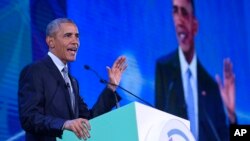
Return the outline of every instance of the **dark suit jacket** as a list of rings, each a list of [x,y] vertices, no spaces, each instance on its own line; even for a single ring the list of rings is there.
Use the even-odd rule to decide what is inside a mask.
[[[79,94],[79,87],[77,81],[71,75],[70,77],[74,93],[75,93],[75,114],[72,110],[70,104],[70,96],[67,87],[63,78],[60,72],[49,56],[47,56],[42,60],[32,64],[25,67],[20,74],[19,82],[18,97],[19,114],[22,127],[26,132],[26,141],[33,141],[44,140],[42,141],[56,140],[56,137],[61,137],[62,133],[62,129],[63,125],[66,120],[73,119],[81,117],[83,118],[90,119],[97,116],[109,111],[114,107],[116,102],[114,94],[111,90],[107,88],[103,90],[93,108],[89,109],[82,99]],[[119,95],[118,97],[119,101],[120,99]]]
[[[197,62],[198,92],[198,110],[199,114],[198,118],[199,128],[199,141],[213,141],[220,140],[225,141],[229,140],[229,130],[226,121],[226,117],[222,101],[218,87],[216,83],[209,75],[198,60]],[[181,74],[180,62],[178,53],[178,49],[172,53],[157,60],[156,69],[156,78],[155,83],[156,89],[155,102],[156,108],[166,112],[180,117],[188,120],[187,112],[187,108],[185,100],[184,91]]]

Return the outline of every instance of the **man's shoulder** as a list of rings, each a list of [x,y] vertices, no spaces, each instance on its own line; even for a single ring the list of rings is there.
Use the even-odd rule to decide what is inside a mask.
[[[170,65],[178,63],[179,60],[178,55],[178,50],[175,50],[171,52],[170,53],[162,56],[158,58],[156,62],[157,62],[158,65],[165,65],[163,66],[167,65]]]
[[[201,83],[205,85],[211,89],[215,89],[216,88],[217,90],[218,86],[216,82],[213,78],[209,73],[200,62],[198,62],[197,66],[198,70],[197,68],[198,75],[198,79],[200,79],[197,81],[201,81],[198,83]]]
[[[44,69],[48,68],[46,67],[49,63],[50,65],[50,60],[48,59],[51,59],[47,56],[45,56],[45,57],[39,60],[33,62],[25,66],[22,70],[23,71],[34,71],[39,72],[44,71]]]

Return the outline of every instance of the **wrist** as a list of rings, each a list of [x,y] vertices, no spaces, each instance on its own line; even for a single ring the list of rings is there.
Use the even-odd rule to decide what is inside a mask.
[[[232,110],[228,109],[228,116],[231,124],[237,123],[236,122],[236,115],[234,110]]]
[[[229,113],[229,119],[231,124],[232,124],[236,123],[236,117],[235,113]]]
[[[107,88],[114,92],[116,91],[116,86],[111,84],[109,84],[108,83]]]
[[[63,125],[61,129],[62,130],[66,129],[65,128],[65,127],[67,120],[66,120]]]
[[[112,83],[108,83],[107,88],[114,92],[115,92],[117,86],[116,85]]]

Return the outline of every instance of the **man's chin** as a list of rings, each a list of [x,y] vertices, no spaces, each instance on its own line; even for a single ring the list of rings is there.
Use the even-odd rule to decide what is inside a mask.
[[[183,52],[189,52],[190,48],[191,49],[190,45],[182,44],[180,44],[180,46]]]
[[[70,58],[69,57],[68,62],[72,62],[76,60],[76,58]]]

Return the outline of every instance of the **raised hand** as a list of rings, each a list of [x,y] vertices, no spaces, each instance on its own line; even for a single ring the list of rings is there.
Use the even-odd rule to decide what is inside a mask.
[[[119,85],[121,78],[121,77],[123,73],[127,67],[126,58],[125,56],[119,56],[115,61],[113,64],[112,68],[111,68],[108,66],[106,67],[108,72],[109,80],[109,82],[108,87],[113,91],[115,91],[117,86],[118,85]],[[116,84],[114,85],[111,84]]]
[[[224,81],[224,85],[220,78],[218,74],[216,76],[216,80],[218,84],[222,98],[223,101],[227,109],[229,118],[231,123],[235,123],[236,118],[235,115],[235,75],[233,71],[233,65],[229,58],[225,58],[227,59],[224,59],[223,73]]]

